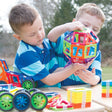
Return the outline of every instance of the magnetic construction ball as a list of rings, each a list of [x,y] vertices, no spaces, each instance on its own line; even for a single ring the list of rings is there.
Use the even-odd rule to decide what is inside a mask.
[[[78,62],[79,63],[86,63],[90,61],[94,58],[96,57],[97,53],[97,52],[99,49],[99,39],[93,32],[88,29],[84,29],[83,31],[74,31],[70,32],[64,39],[63,48],[64,55],[65,54],[69,60],[70,61],[74,63]]]

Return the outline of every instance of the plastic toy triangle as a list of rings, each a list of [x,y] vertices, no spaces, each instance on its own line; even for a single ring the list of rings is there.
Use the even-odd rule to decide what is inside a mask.
[[[59,99],[59,101],[57,105],[56,104],[56,108],[72,108],[72,104],[62,99]]]
[[[96,42],[93,38],[92,39],[90,34],[88,34],[87,37],[86,44],[95,44]]]

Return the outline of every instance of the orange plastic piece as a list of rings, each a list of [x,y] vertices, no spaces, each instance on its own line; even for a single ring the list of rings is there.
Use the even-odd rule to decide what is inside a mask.
[[[60,97],[61,99],[61,95],[59,94],[55,96],[49,99],[48,98],[48,103],[46,107],[46,108],[50,108],[51,106],[55,106],[55,104]]]
[[[78,108],[82,108],[82,103],[78,103],[76,104],[72,103],[72,105],[74,109]],[[86,102],[84,106],[85,107],[91,107],[91,102]]]
[[[13,86],[21,87],[21,83],[19,79],[19,75],[13,74],[7,72],[8,83],[11,84],[12,82]],[[14,81],[14,77],[16,80],[17,81]]]
[[[48,103],[51,103],[54,99],[58,99],[62,96],[59,94],[53,97],[48,100]]]
[[[77,103],[77,104],[72,103],[72,105],[74,109],[79,108],[81,108],[81,103]]]
[[[108,97],[106,95],[106,93],[102,93],[102,97],[104,98]],[[112,98],[112,93],[109,93],[109,97]]]
[[[3,69],[3,65],[1,61],[0,60],[0,65],[1,71],[0,76],[0,80],[5,81],[8,85],[8,81],[6,72],[4,68]],[[4,66],[7,70],[7,67],[5,63],[6,62],[2,62],[4,63]]]
[[[9,71],[8,67],[5,60],[0,60],[0,81],[3,81],[4,83],[11,84],[14,86],[21,87],[21,83],[19,77],[19,75],[12,73],[14,72]]]

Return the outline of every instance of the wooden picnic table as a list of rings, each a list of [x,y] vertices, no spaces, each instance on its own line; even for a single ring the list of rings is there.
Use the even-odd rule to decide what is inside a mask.
[[[104,106],[106,105],[101,105],[95,101],[94,103],[94,100],[93,100],[91,104],[91,107],[87,108],[76,109],[68,110],[56,111],[50,110],[46,108],[41,111],[36,111],[30,108],[27,110],[23,112],[69,112],[67,111],[72,112],[105,112],[105,107]],[[68,86],[67,87],[59,88],[55,87],[45,88],[41,88],[39,89],[46,93],[49,92],[59,92],[57,93],[61,94],[62,98],[65,100],[67,100],[67,93],[66,88],[70,87]],[[95,87],[91,87],[88,85],[82,85],[82,87],[88,87],[92,88],[92,91],[94,89],[95,91]],[[8,111],[11,112],[19,112],[17,110],[13,109],[12,111]],[[79,87],[81,86],[69,86],[71,87]],[[94,96],[94,92],[92,98],[94,99],[95,97]],[[0,111],[0,112],[4,112],[2,111]]]
[[[77,109],[67,110],[57,111],[60,112],[69,112],[67,111],[72,112],[104,112],[105,110],[104,106],[98,104],[94,102],[92,102],[91,107],[87,108]],[[44,92],[59,92],[57,93],[61,94],[62,98],[65,100],[67,100],[67,91],[66,90],[62,88],[62,89],[54,87],[50,87],[52,88],[42,88],[40,89]],[[56,111],[51,110],[47,109],[44,109],[43,112],[58,112]]]

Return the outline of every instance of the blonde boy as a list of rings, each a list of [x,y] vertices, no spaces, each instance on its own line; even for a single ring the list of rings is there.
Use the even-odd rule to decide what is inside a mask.
[[[83,30],[84,27],[86,27],[93,31],[96,35],[99,33],[102,26],[104,22],[105,18],[103,11],[95,4],[93,3],[85,3],[85,4],[81,6],[77,12],[76,17],[74,22],[67,23],[56,27],[51,30],[48,35],[48,37],[51,41],[56,42],[56,45],[54,45],[55,49],[55,51],[57,55],[58,62],[61,67],[65,66],[66,62],[68,61],[66,57],[62,54],[63,50],[62,45],[63,47],[63,40],[65,36],[69,34],[70,31],[74,31],[75,29],[82,30]],[[97,54],[97,56],[94,60],[94,61],[89,67],[87,70],[79,70],[75,72],[75,75],[72,74],[70,77],[65,80],[61,82],[62,86],[72,85],[88,83],[91,85],[95,85],[101,82],[102,73],[101,68],[101,53],[100,50]]]

